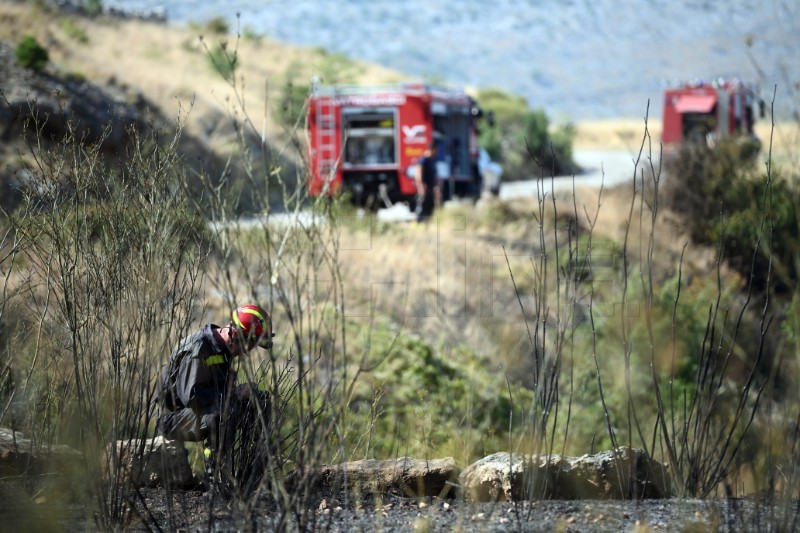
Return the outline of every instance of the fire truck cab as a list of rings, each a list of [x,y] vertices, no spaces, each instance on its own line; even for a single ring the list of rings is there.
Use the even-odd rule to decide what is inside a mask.
[[[314,196],[350,193],[352,201],[358,205],[371,207],[398,202],[407,202],[412,209],[418,196],[415,180],[416,163],[431,142],[437,142],[437,170],[444,192],[444,199],[455,196],[477,198],[481,193],[481,181],[478,166],[479,155],[477,121],[483,114],[474,100],[462,90],[421,84],[402,84],[389,86],[313,86],[308,103],[307,131],[309,150],[309,193]]]
[[[760,116],[764,117],[764,102],[758,97],[754,88],[738,81],[718,80],[712,83],[704,82],[684,83],[666,90],[663,109],[662,140],[666,151],[672,150],[684,142],[703,142],[711,144],[717,139],[731,135],[742,135],[755,138],[754,127],[756,116],[756,107],[758,107]]]

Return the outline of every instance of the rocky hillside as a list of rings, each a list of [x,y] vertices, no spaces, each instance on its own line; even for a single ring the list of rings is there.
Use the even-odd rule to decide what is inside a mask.
[[[67,136],[70,129],[74,127],[74,134],[91,142],[102,142],[104,151],[109,154],[118,153],[124,149],[127,128],[131,126],[142,127],[145,123],[144,111],[146,103],[143,97],[135,104],[127,104],[112,94],[74,76],[61,76],[53,71],[36,72],[22,68],[16,61],[14,50],[10,43],[0,41],[0,92],[0,157],[4,161],[0,171],[0,184],[4,207],[10,207],[18,200],[14,181],[21,178],[20,173],[28,165],[31,153],[26,144],[36,142],[36,132],[40,130],[42,141],[55,143]],[[109,131],[104,135],[104,128],[109,124]],[[66,118],[72,117],[73,124]]]
[[[292,83],[307,83],[312,76],[339,76],[351,82],[383,83],[409,79],[405,74],[316,49],[293,46],[254,35],[240,37],[214,31],[212,27],[170,25],[160,21],[117,16],[86,17],[64,9],[36,7],[30,2],[0,0],[0,41],[6,42],[1,60],[0,88],[5,95],[0,104],[4,119],[0,127],[0,181],[4,198],[10,198],[7,188],[8,179],[24,164],[16,154],[26,151],[18,134],[26,116],[30,116],[29,96],[35,97],[46,113],[57,109],[60,100],[70,112],[87,115],[82,119],[95,136],[107,119],[117,120],[107,147],[108,154],[123,153],[121,142],[127,124],[144,121],[164,130],[163,138],[179,124],[183,132],[181,150],[193,169],[219,175],[229,157],[240,148],[240,132],[248,132],[247,147],[255,153],[266,144],[270,155],[291,179],[299,153],[289,141],[291,132],[276,119],[283,98]],[[575,149],[611,149],[636,151],[642,132],[641,120],[618,120],[578,124]],[[13,47],[29,33],[49,50],[50,60],[42,75],[19,69],[13,57]],[[228,82],[212,68],[208,55],[223,46],[236,57],[236,77]],[[777,131],[776,143],[795,145],[798,138],[796,125],[790,132]],[[649,126],[657,137],[658,119],[652,118]],[[768,122],[761,122],[767,129],[759,134],[765,139],[770,135]],[[57,127],[54,116],[47,127]]]
[[[91,140],[99,140],[104,127],[111,124],[102,148],[110,158],[124,154],[128,126],[135,125],[142,131],[159,131],[160,138],[169,139],[179,126],[182,130],[180,149],[192,172],[204,172],[212,176],[221,174],[243,141],[255,156],[264,145],[273,161],[291,174],[298,157],[289,148],[290,133],[273,118],[279,100],[295,75],[307,80],[316,69],[325,68],[329,60],[324,52],[296,48],[264,40],[233,42],[235,37],[169,26],[158,21],[121,17],[89,17],[63,9],[35,7],[30,3],[0,0],[0,91],[0,181],[4,199],[11,199],[9,183],[28,164],[22,135],[27,120],[33,117],[48,117],[43,131],[49,141],[56,142],[67,132],[67,117],[73,117],[79,126],[79,134]],[[13,54],[18,41],[31,34],[49,51],[50,63],[39,73],[19,67]],[[213,68],[208,56],[222,45],[237,58],[236,78],[228,81]],[[397,73],[366,65],[348,63],[349,71],[361,81],[393,81],[401,78]]]
[[[108,4],[134,9],[151,9],[163,5],[170,20],[184,24],[224,16],[234,28],[239,14],[241,28],[299,45],[316,46],[431,79],[478,87],[494,86],[525,97],[532,107],[543,107],[551,117],[576,121],[601,118],[642,117],[649,99],[651,116],[660,117],[662,84],[674,80],[727,78],[736,77],[760,83],[766,94],[776,83],[779,89],[775,112],[786,121],[797,104],[797,90],[791,86],[800,79],[796,58],[800,53],[800,42],[796,37],[800,3],[781,0],[728,0],[723,10],[714,3],[683,0],[643,3],[637,0],[598,0],[517,2],[510,0],[463,0],[459,2],[338,0],[333,11],[324,0],[221,1],[171,0],[106,0]]]
[[[66,73],[53,65],[39,72],[23,68],[17,63],[14,50],[9,43],[0,41],[0,174],[0,188],[3,208],[13,207],[19,200],[19,182],[29,176],[28,169],[36,169],[35,154],[41,149],[54,149],[67,138],[80,138],[91,144],[98,144],[108,164],[117,164],[124,161],[135,135],[146,137],[157,136],[166,141],[173,140],[177,127],[141,90],[130,93],[115,83],[96,84],[76,74]],[[218,157],[192,135],[187,134],[180,137],[179,151],[185,155],[189,168],[197,172],[210,171],[221,166]]]

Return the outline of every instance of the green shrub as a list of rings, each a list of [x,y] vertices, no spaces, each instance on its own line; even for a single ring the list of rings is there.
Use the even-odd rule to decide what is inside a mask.
[[[242,33],[242,36],[245,40],[256,43],[261,43],[262,35],[258,32],[251,26],[245,26]]]
[[[572,174],[579,170],[573,158],[573,144],[576,133],[576,129],[573,123],[568,123],[552,131],[550,135],[550,139],[556,159],[555,163],[556,167],[561,169],[561,174]]]
[[[549,119],[543,109],[528,110],[522,117],[524,141],[531,152],[536,155],[547,149]]]
[[[753,162],[742,156],[739,144],[731,140],[720,140],[713,149],[703,144],[692,143],[683,145],[676,156],[666,160],[665,167],[668,176],[663,190],[665,204],[676,212],[685,215],[693,240],[705,243],[712,242],[708,231],[709,223],[719,218],[721,205],[726,203],[733,185],[753,175]],[[729,204],[725,210],[731,210]]]
[[[227,21],[221,16],[217,16],[212,18],[208,20],[205,27],[208,32],[212,34],[225,35],[229,33],[229,25]]]
[[[301,121],[306,101],[310,91],[310,86],[302,84],[297,85],[290,78],[286,83],[278,102],[277,116],[281,124],[290,129]]]
[[[484,148],[491,158],[491,159],[500,163],[504,162],[503,140],[498,129],[496,128],[486,128],[481,130],[480,139],[480,145]]]
[[[25,68],[31,69],[35,71],[41,71],[49,60],[49,52],[43,47],[42,47],[34,37],[29,35],[24,37],[19,43],[16,49],[15,53],[18,64]]]
[[[771,268],[771,288],[780,292],[792,287],[797,275],[797,258],[800,252],[797,230],[800,224],[797,207],[800,196],[784,177],[774,171],[769,183],[766,177],[757,172],[752,144],[736,139],[722,139],[713,148],[703,145],[685,145],[675,158],[667,161],[666,168],[668,175],[665,186],[665,203],[675,211],[684,215],[691,237],[697,242],[713,246],[723,245],[722,253],[729,265],[746,277],[756,272],[755,287],[765,288],[767,268]],[[759,245],[754,258],[755,244]]]
[[[60,22],[62,30],[72,39],[82,44],[85,44],[89,42],[89,38],[84,28],[79,25],[73,18],[63,18]]]
[[[314,67],[320,78],[323,82],[333,84],[351,84],[356,83],[358,77],[363,71],[363,67],[346,55],[339,53],[332,53],[322,49],[317,49],[319,57],[315,63]]]
[[[81,5],[86,13],[90,16],[95,17],[101,15],[103,10],[103,5],[101,0],[82,0]]]
[[[504,180],[524,179],[535,173],[542,171],[548,176],[553,173],[557,175],[571,174],[578,169],[573,160],[572,147],[575,131],[571,124],[551,131],[549,118],[543,109],[531,109],[524,98],[511,95],[500,90],[490,88],[479,91],[476,98],[482,108],[494,114],[496,124],[491,127],[482,127],[480,134],[480,143],[494,159],[504,164]]]
[[[541,168],[545,176],[554,175],[568,175],[577,171],[577,167],[572,158],[572,145],[575,134],[574,126],[568,125],[551,131],[548,117],[543,109],[535,109],[524,113],[522,120],[524,125],[523,138],[519,140],[519,145],[525,147],[526,153],[523,157],[524,168],[523,172]]]
[[[384,324],[364,325],[350,322],[349,347],[356,353],[371,353],[369,364],[371,371],[363,375],[348,400],[350,431],[347,438],[352,457],[391,457],[399,444],[408,455],[454,456],[466,463],[502,447],[507,443],[509,418],[513,408],[515,425],[522,422],[521,410],[532,402],[531,391],[515,386],[513,407],[503,377],[484,371],[488,362],[485,357],[464,346],[451,347],[444,356],[441,349],[417,337],[398,333],[397,328]],[[373,434],[367,443],[362,436],[368,433]]]
[[[83,83],[87,81],[87,77],[84,73],[77,71],[72,71],[67,74],[67,79],[73,82],[78,83]]]
[[[237,67],[238,58],[236,54],[231,54],[228,50],[225,42],[219,44],[209,51],[208,58],[212,68],[225,79],[230,81],[234,75]]]
[[[746,179],[733,184],[724,198],[726,205],[724,218],[717,218],[708,230],[710,239],[723,243],[723,252],[731,266],[745,276],[752,270],[759,274],[755,280],[758,287],[766,282],[766,271],[771,268],[771,285],[773,289],[782,292],[793,289],[798,273],[797,259],[800,255],[800,244],[797,233],[800,223],[797,206],[800,201],[800,195],[789,187],[786,181],[780,178],[768,184],[766,179]],[[758,250],[753,258],[753,251],[758,242]]]

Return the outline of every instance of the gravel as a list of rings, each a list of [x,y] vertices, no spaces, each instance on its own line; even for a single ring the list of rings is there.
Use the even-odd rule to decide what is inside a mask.
[[[473,503],[452,499],[429,498],[422,500],[386,494],[383,498],[357,502],[319,496],[312,499],[307,516],[309,522],[304,530],[311,531],[383,533],[408,532],[459,531],[463,533],[524,531],[586,531],[616,533],[623,531],[695,532],[794,531],[800,509],[795,501],[789,507],[779,501],[772,507],[749,499],[709,500],[683,499],[626,501],[615,500],[599,501],[569,501],[555,500],[524,502]],[[216,499],[213,503],[208,492],[190,491],[173,494],[172,506],[167,506],[163,489],[142,492],[152,517],[149,528],[133,520],[125,531],[178,530],[189,532],[272,531],[281,529],[281,515],[274,506],[266,504],[255,506],[248,520],[238,507]],[[93,520],[83,517],[64,524],[67,530],[98,531]],[[290,530],[294,530],[297,522],[291,522]],[[172,513],[172,521],[167,519],[168,513]]]

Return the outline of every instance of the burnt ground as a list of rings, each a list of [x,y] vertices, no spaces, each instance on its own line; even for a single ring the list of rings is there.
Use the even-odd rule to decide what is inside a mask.
[[[461,500],[432,498],[420,499],[388,495],[357,502],[321,496],[313,497],[306,516],[309,523],[298,529],[311,531],[387,533],[417,531],[423,532],[442,531],[479,532],[544,531],[643,532],[647,531],[690,532],[792,531],[798,529],[800,508],[797,503],[768,505],[747,499],[707,500],[671,499],[667,500],[613,501],[582,500],[576,501],[551,500],[527,502],[469,503]],[[200,491],[175,492],[169,499],[163,489],[150,489],[140,493],[148,509],[145,520],[133,517],[124,529],[128,531],[182,531],[187,532],[272,531],[288,529],[278,508],[265,502],[256,506],[250,517],[235,505]],[[101,529],[89,515],[74,507],[65,509],[55,530],[76,531],[97,531]],[[9,520],[3,519],[0,531],[29,531],[50,529],[29,514],[13,513]],[[298,530],[296,518],[288,518],[289,530]]]

